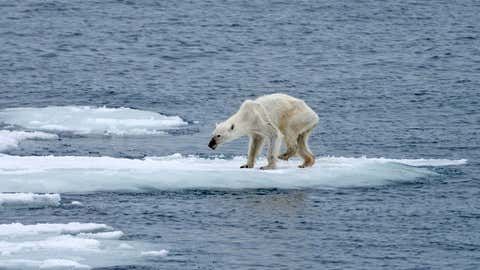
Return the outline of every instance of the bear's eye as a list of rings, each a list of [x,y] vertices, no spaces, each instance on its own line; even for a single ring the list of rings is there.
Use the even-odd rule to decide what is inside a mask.
[[[230,130],[233,130],[234,128],[234,124],[232,124]]]
[[[220,135],[215,136],[218,137],[218,138],[222,136]]]

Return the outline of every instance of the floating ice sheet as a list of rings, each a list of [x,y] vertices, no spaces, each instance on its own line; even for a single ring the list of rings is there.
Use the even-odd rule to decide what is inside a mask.
[[[0,192],[84,192],[110,190],[140,191],[154,189],[213,188],[231,188],[235,189],[250,188],[318,188],[372,186],[387,184],[393,181],[404,182],[435,174],[428,168],[415,166],[443,166],[464,164],[467,160],[413,159],[404,159],[324,157],[318,158],[314,168],[300,169],[296,167],[301,161],[279,162],[278,169],[266,171],[256,169],[242,169],[238,168],[245,162],[245,157],[237,157],[233,159],[203,158],[175,154],[170,156],[160,157],[150,157],[143,159],[129,159],[106,157],[68,156],[18,156],[0,155]],[[265,163],[265,160],[258,160],[259,164]]]
[[[81,106],[50,106],[41,108],[25,107],[11,108],[0,110],[0,122],[16,125],[35,130],[71,132],[78,134],[103,134],[126,135],[143,135],[163,133],[164,130],[181,127],[188,124],[178,116],[166,116],[155,112],[138,110],[129,108],[113,108]]]
[[[18,131],[0,130],[0,151],[10,148],[13,148],[18,146],[20,142],[29,139],[36,139],[43,140],[58,139],[58,135],[42,132],[37,132],[39,131],[34,132]]]
[[[0,207],[10,206],[17,207],[39,207],[52,206],[56,206],[60,205],[61,198],[59,194],[45,194],[23,193],[0,193]]]
[[[145,254],[149,254],[161,257],[167,256],[168,251],[149,243],[121,240],[123,232],[115,230],[108,225],[92,223],[40,224],[26,225],[18,223],[0,225],[0,269],[89,269],[97,267],[105,267],[121,265],[137,264],[141,265],[146,261]]]

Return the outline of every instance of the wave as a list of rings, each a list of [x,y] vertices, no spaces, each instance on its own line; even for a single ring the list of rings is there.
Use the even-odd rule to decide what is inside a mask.
[[[86,269],[124,265],[141,264],[145,261],[145,254],[151,254],[159,256],[166,256],[168,251],[148,243],[122,240],[124,233],[104,224],[71,222],[73,223],[57,224],[45,223],[26,225],[20,223],[0,224],[0,268],[17,269]]]
[[[140,135],[163,134],[165,130],[177,128],[188,125],[188,123],[178,116],[167,116],[154,112],[121,107],[122,108],[93,107],[87,106],[51,106],[41,108],[25,107],[11,108],[0,110],[0,121],[8,124],[15,125],[34,130],[62,132],[70,132],[76,134],[102,134],[125,135]]]
[[[23,207],[21,206],[30,207],[37,207],[56,206],[60,205],[61,196],[58,194],[45,194],[23,193],[0,193],[0,207],[4,206]]]
[[[436,174],[428,168],[415,166],[444,166],[465,164],[467,160],[404,159],[325,157],[318,158],[314,168],[300,169],[296,167],[301,161],[279,162],[278,170],[264,171],[257,169],[238,169],[245,161],[245,157],[236,157],[232,159],[204,158],[175,154],[170,156],[158,157],[149,157],[142,159],[130,159],[106,157],[72,156],[21,156],[0,155],[0,192],[82,192],[105,191],[143,191],[153,189],[183,189],[187,188],[228,189],[259,188],[323,188],[376,186],[396,182],[406,182]],[[265,159],[259,159],[259,164],[265,163]]]
[[[39,131],[34,132],[18,131],[0,130],[0,151],[5,150],[11,148],[18,147],[20,142],[29,139],[38,139],[43,140],[58,139],[58,135],[42,132],[37,132]]]

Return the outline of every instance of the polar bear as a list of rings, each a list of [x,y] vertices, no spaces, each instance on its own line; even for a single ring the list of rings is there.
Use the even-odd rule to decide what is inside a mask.
[[[268,145],[267,158],[268,164],[259,169],[275,169],[277,157],[286,160],[298,153],[304,160],[303,164],[298,167],[302,168],[309,167],[313,165],[315,161],[315,157],[310,150],[307,143],[309,135],[312,130],[318,123],[318,116],[304,101],[285,94],[276,93],[259,97],[255,100],[246,100],[237,112],[225,121],[217,125],[212,134],[212,137],[208,145],[210,148],[214,149],[220,144],[234,140],[246,135],[250,135],[250,139],[247,163],[240,168],[253,168],[256,157],[261,151],[263,143],[266,139]],[[278,156],[282,137],[286,145],[287,150],[282,155]]]

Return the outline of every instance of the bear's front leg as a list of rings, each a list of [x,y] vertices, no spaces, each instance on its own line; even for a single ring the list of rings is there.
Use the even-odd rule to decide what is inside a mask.
[[[247,164],[241,166],[240,168],[253,168],[256,157],[259,153],[261,150],[263,144],[263,140],[264,140],[262,136],[254,134],[255,135],[250,136],[249,149],[248,155]]]
[[[276,168],[276,160],[279,154],[279,150],[281,141],[279,136],[278,133],[273,136],[269,138],[269,145],[267,155],[268,164],[267,165],[259,168],[263,170],[274,169]]]

